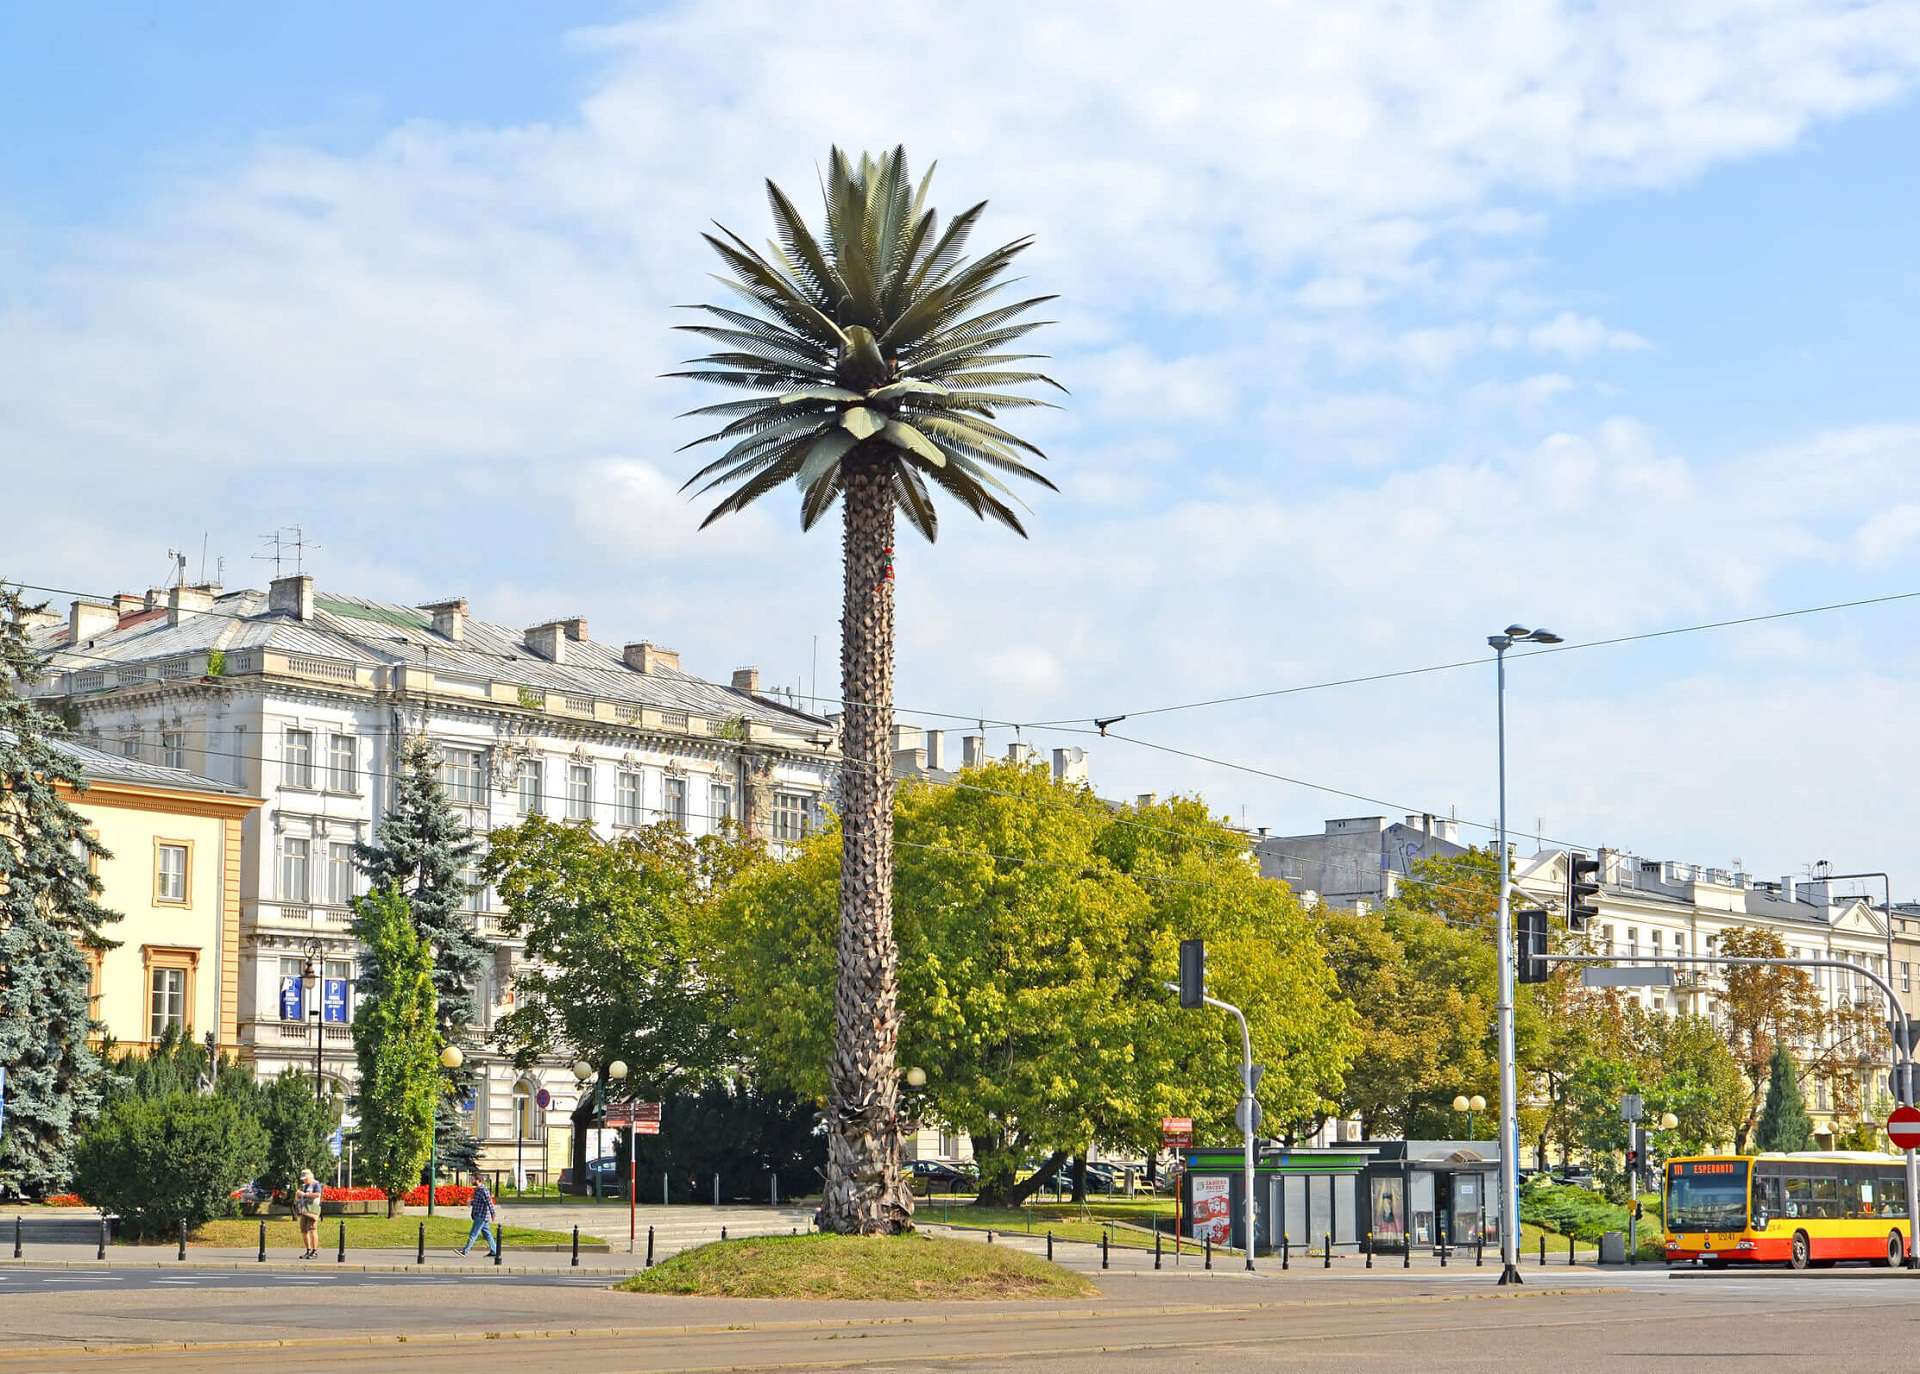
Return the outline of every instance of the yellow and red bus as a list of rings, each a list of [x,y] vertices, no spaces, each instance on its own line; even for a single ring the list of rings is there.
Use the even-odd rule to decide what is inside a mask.
[[[1874,1153],[1832,1151],[1672,1158],[1666,1165],[1663,1196],[1666,1259],[1669,1263],[1698,1262],[1717,1268],[1733,1263],[1785,1263],[1796,1269],[1826,1266],[1840,1260],[1866,1260],[1880,1266],[1900,1264],[1910,1249],[1912,1232],[1902,1158]]]

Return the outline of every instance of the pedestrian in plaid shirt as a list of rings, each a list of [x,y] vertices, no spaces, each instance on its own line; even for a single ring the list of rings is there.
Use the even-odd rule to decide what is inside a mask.
[[[498,1255],[498,1239],[496,1230],[497,1210],[492,1196],[484,1182],[476,1178],[473,1190],[470,1211],[472,1222],[469,1237],[458,1253],[465,1257],[476,1238],[485,1238],[489,1255]]]

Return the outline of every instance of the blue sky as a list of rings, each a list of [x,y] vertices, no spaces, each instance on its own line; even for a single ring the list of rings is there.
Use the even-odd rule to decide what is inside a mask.
[[[991,197],[987,236],[1036,233],[1029,278],[1063,295],[1051,344],[1073,401],[1036,427],[1064,493],[1037,501],[1028,545],[950,517],[939,547],[902,549],[901,702],[998,720],[1066,719],[1465,657],[1509,620],[1543,621],[1579,640],[1920,587],[1920,426],[1916,366],[1920,9],[1915,3],[1593,6],[1479,5],[1230,6],[1203,32],[1144,8],[987,6],[547,5],[15,7],[0,17],[0,468],[34,517],[5,556],[9,577],[100,591],[159,580],[171,545],[226,555],[229,584],[260,580],[259,533],[298,520],[321,545],[313,569],[336,589],[406,600],[465,593],[479,614],[512,623],[583,610],[602,637],[663,640],[713,676],[746,662],[804,688],[818,634],[824,691],[836,659],[835,548],[777,505],[701,534],[677,487],[691,393],[655,377],[678,357],[670,306],[708,291],[698,232],[708,216],[763,236],[762,175],[804,196],[826,144],[906,141],[949,208]],[[1778,875],[1815,860],[1900,870],[1918,893],[1914,603],[1543,660],[1515,672],[1515,813],[1571,840]],[[1492,812],[1488,675],[1455,673],[1139,720],[1142,737],[1397,802],[1484,819]],[[1221,810],[1286,833],[1366,805],[1109,741],[1094,746],[1094,778],[1110,793],[1201,789]]]

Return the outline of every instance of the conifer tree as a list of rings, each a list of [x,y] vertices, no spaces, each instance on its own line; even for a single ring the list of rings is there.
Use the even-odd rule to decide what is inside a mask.
[[[481,846],[451,807],[439,780],[436,753],[424,734],[406,737],[400,749],[392,806],[380,824],[374,843],[356,845],[356,860],[375,890],[390,889],[402,896],[419,939],[430,948],[438,1028],[443,1042],[473,1048],[470,1029],[477,1020],[477,991],[491,951],[464,902],[472,886],[464,871]],[[465,1170],[476,1166],[478,1146],[449,1099],[442,1097],[435,1112],[440,1156],[450,1169]],[[377,950],[363,926],[365,907],[357,914],[355,932],[364,948],[358,990],[364,998],[384,975]],[[457,1097],[471,1093],[476,1073],[470,1063],[452,1075]]]
[[[111,947],[103,928],[119,918],[99,903],[100,883],[92,871],[94,860],[108,857],[77,811],[56,791],[59,783],[78,789],[85,783],[75,762],[52,745],[59,723],[22,695],[39,674],[40,659],[28,642],[24,616],[34,610],[16,590],[0,585],[0,1062],[7,1070],[5,1127],[0,1136],[0,1187],[36,1196],[65,1188],[72,1169],[71,1148],[79,1127],[92,1117],[99,1104],[100,1063],[88,1047],[90,963],[87,951]]]
[[[1812,1122],[1804,1104],[1796,1068],[1784,1045],[1776,1042],[1770,1062],[1767,1093],[1755,1137],[1758,1151],[1804,1151],[1813,1147]]]
[[[364,975],[352,1027],[358,1068],[359,1166],[365,1176],[387,1192],[391,1216],[427,1161],[436,1123],[436,1105],[443,1099],[432,963],[402,895],[392,887],[382,887],[356,901],[356,924],[370,957],[371,979]]]

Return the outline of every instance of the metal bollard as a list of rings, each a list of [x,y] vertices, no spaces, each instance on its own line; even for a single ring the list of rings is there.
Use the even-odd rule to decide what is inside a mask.
[[[570,1267],[578,1267],[580,1262],[579,1237],[579,1228],[576,1224],[572,1230],[572,1245]]]
[[[1162,1243],[1157,1218],[1154,1224],[1154,1267],[1157,1271],[1162,1268]]]
[[[103,1215],[100,1222],[98,1241],[97,1259],[105,1261],[109,1235],[109,1219]]]
[[[1204,1240],[1204,1268],[1210,1272],[1212,1268],[1212,1247],[1211,1234],[1209,1231]]]
[[[186,1260],[187,1240],[187,1225],[184,1219],[179,1222],[178,1237],[178,1245],[177,1260],[182,1261]]]
[[[1323,1269],[1330,1269],[1332,1254],[1332,1242],[1330,1233],[1324,1234]]]
[[[1483,1235],[1476,1237],[1476,1248],[1475,1263],[1476,1267],[1482,1267],[1483,1263],[1484,1239]]]
[[[770,1175],[770,1189],[771,1205],[775,1207],[779,1206],[778,1183],[778,1178],[777,1173]]]
[[[1411,1268],[1411,1238],[1403,1225],[1402,1234],[1403,1270]]]
[[[1290,1266],[1290,1238],[1283,1234],[1281,1244],[1282,1270],[1287,1271]]]
[[[263,1217],[259,1222],[258,1235],[258,1262],[265,1263],[267,1256],[267,1226],[266,1221]]]
[[[1103,1228],[1101,1235],[1101,1268],[1106,1271],[1109,1267],[1109,1241],[1110,1233]]]
[[[1046,1234],[1047,1252],[1047,1259],[1051,1262],[1054,1258],[1054,1236],[1050,1229]]]
[[[426,1253],[424,1220],[418,1225],[418,1234],[416,1260],[416,1264],[424,1265]]]
[[[1568,1239],[1568,1257],[1567,1262],[1570,1267],[1574,1265],[1575,1261],[1574,1238],[1570,1233]]]
[[[503,1257],[505,1228],[503,1223],[495,1225],[495,1243],[493,1261],[495,1267],[501,1266]]]
[[[655,1232],[654,1227],[650,1225],[648,1229],[645,1267],[650,1268],[654,1265],[655,1243]]]
[[[1438,1240],[1435,1247],[1439,1260],[1439,1266],[1444,1269],[1448,1266],[1448,1248],[1444,1240]]]
[[[720,1174],[716,1172],[713,1179],[713,1204],[716,1208],[720,1206]]]
[[[344,1218],[338,1222],[337,1264],[344,1264],[346,1256],[345,1231]]]
[[[724,1226],[721,1229],[720,1239],[724,1242],[728,1239],[728,1228]]]
[[[15,1231],[13,1251],[13,1258],[18,1259],[22,1258],[23,1254],[22,1242],[23,1242],[21,1217],[16,1214],[15,1223]]]
[[[1373,1266],[1373,1233],[1369,1230],[1366,1234],[1364,1244],[1365,1268],[1370,1270]]]
[[[994,1243],[994,1234],[993,1230],[989,1228],[986,1233],[986,1242],[990,1244]]]
[[[1546,1244],[1544,1234],[1539,1237],[1539,1265],[1543,1268],[1546,1264]]]

